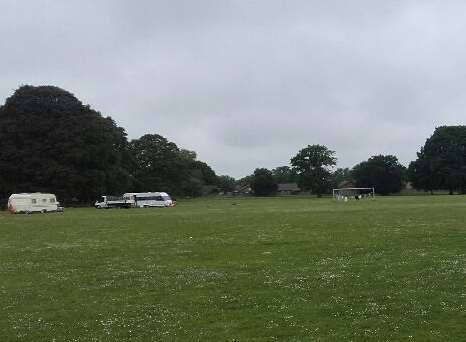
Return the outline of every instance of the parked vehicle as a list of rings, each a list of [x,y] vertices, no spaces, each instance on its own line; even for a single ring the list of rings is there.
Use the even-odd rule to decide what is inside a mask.
[[[63,207],[59,206],[59,202],[56,200],[56,196],[54,194],[46,193],[22,193],[18,194],[13,194],[9,197],[8,204],[8,210],[12,213],[31,213],[38,212],[42,213],[51,212],[63,211]]]
[[[94,206],[98,209],[123,208],[130,208],[134,206],[134,200],[127,198],[116,196],[102,196],[102,201],[96,201]]]
[[[127,199],[134,201],[134,206],[139,208],[152,207],[170,207],[174,205],[174,202],[168,194],[164,192],[146,192],[144,193],[126,193],[122,196]]]

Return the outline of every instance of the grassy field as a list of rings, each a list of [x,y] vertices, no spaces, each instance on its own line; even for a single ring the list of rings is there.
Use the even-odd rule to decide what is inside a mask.
[[[466,196],[418,196],[414,197],[390,197],[347,203],[336,203],[329,199],[283,198],[194,200],[180,203],[176,208],[115,210],[69,209],[63,214],[0,215],[0,341],[466,341]]]

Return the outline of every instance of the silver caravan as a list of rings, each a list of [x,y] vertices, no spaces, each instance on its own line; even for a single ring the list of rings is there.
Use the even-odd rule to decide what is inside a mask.
[[[21,193],[19,194],[13,194],[9,197],[8,204],[8,210],[12,213],[29,213],[38,212],[42,213],[51,212],[62,211],[63,207],[59,207],[59,202],[57,202],[55,194],[43,193]]]
[[[174,205],[174,202],[168,194],[164,192],[146,192],[144,193],[126,193],[122,196],[128,200],[134,200],[134,206],[139,208],[154,207],[170,207]]]

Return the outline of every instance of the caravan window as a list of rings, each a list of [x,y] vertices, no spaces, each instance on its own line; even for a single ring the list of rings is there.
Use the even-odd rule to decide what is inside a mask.
[[[37,200],[36,199],[32,199],[32,204],[36,204],[37,202]]]
[[[43,198],[45,199],[42,199],[42,202],[45,203],[47,202],[47,199]]]
[[[55,203],[55,198],[50,198],[49,202],[50,200],[50,203]]]
[[[162,196],[139,196],[136,198],[140,201],[148,201],[150,200],[161,201],[163,200]]]

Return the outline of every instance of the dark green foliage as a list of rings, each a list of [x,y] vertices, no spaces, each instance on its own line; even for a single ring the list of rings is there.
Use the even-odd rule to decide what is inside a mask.
[[[308,145],[308,146],[299,151],[298,154],[291,159],[291,164],[296,173],[299,175],[299,185],[301,189],[309,190],[316,194],[320,197],[324,193],[328,192],[330,185],[330,178],[331,174],[329,169],[336,164],[335,152],[330,150],[326,147],[321,145]]]
[[[253,175],[248,175],[236,181],[237,185],[242,186],[250,186],[252,182],[253,178]]]
[[[202,195],[203,195],[203,188],[204,184],[200,178],[197,178],[193,176],[188,176],[188,178],[184,179],[180,184],[181,184],[181,188],[177,188],[177,184],[173,184],[175,190],[174,190],[170,193],[172,193],[176,195],[180,195],[190,197],[198,197]]]
[[[181,194],[183,187],[181,183],[188,178],[188,174],[186,166],[191,161],[181,157],[180,151],[176,144],[157,134],[146,134],[140,138],[131,141],[130,148],[135,161],[135,167],[134,174],[139,183],[136,191],[163,191],[176,194]]]
[[[354,167],[352,171],[352,175],[355,181],[357,187],[374,187],[376,192],[382,195],[386,195],[392,193],[397,193],[401,191],[406,171],[405,167],[399,163],[397,157],[390,155],[378,155],[370,158],[366,161],[362,162]]]
[[[2,197],[14,192],[32,192],[39,191],[56,193],[61,201],[69,202],[73,201],[90,202],[103,193],[116,193],[124,191],[130,185],[131,177],[126,169],[127,147],[126,133],[123,128],[117,126],[110,117],[103,118],[100,113],[81,103],[73,94],[54,86],[22,86],[12,95],[0,109],[0,140],[2,144],[0,151],[0,178],[3,182]]]
[[[191,170],[191,174],[202,181],[204,185],[216,185],[218,180],[218,179],[215,173],[209,165],[204,162],[196,160],[191,162],[188,166]]]
[[[439,178],[434,176],[433,164],[430,159],[425,157],[424,148],[421,148],[421,151],[417,153],[417,159],[409,164],[408,171],[408,178],[412,185],[416,189],[421,189],[433,193],[433,190],[441,188],[441,183]]]
[[[443,126],[435,129],[434,133],[426,142],[417,155],[417,159],[409,165],[409,178],[415,188],[427,190],[431,191],[435,189],[447,189],[452,193],[457,190],[462,193],[466,193],[466,126]]]
[[[195,151],[193,151],[185,149],[180,149],[179,154],[180,158],[184,159],[187,161],[193,161],[197,159],[197,155]]]
[[[250,185],[253,191],[256,196],[266,196],[271,195],[276,193],[278,187],[276,182],[271,171],[265,168],[259,168],[254,171],[251,181]]]
[[[331,175],[330,179],[331,187],[333,188],[348,187],[352,187],[354,183],[354,181],[351,174],[351,170],[348,168],[337,168]]]
[[[226,175],[223,175],[218,177],[218,186],[220,190],[226,193],[234,191],[236,182],[234,178]]]
[[[194,197],[200,196],[204,194],[208,194],[216,191],[217,177],[214,171],[204,162],[196,160],[192,160],[183,165],[179,170],[188,175],[186,179],[180,183],[183,185],[182,194],[187,196]]]
[[[60,200],[67,204],[92,202],[102,194],[121,194],[127,191],[166,191],[175,195],[198,196],[206,192],[205,187],[216,188],[218,181],[216,174],[206,163],[196,160],[196,152],[180,149],[173,143],[160,135],[148,134],[128,144],[124,129],[116,126],[115,122],[109,117],[105,118],[98,112],[83,104],[69,92],[53,86],[23,86],[16,91],[0,109],[0,139],[2,146],[0,153],[0,199],[4,200],[13,192],[55,192]]]
[[[138,182],[137,191],[163,191],[177,195],[195,197],[203,194],[203,187],[207,185],[215,185],[217,182],[217,177],[214,171],[205,163],[201,161],[195,160],[196,156],[196,152],[185,150],[180,150],[176,144],[157,134],[147,134],[130,142],[130,149],[135,161],[135,166],[134,173]]]
[[[281,184],[282,183],[297,183],[298,181],[298,176],[295,170],[287,166],[281,166],[272,170],[272,173],[277,183]]]

